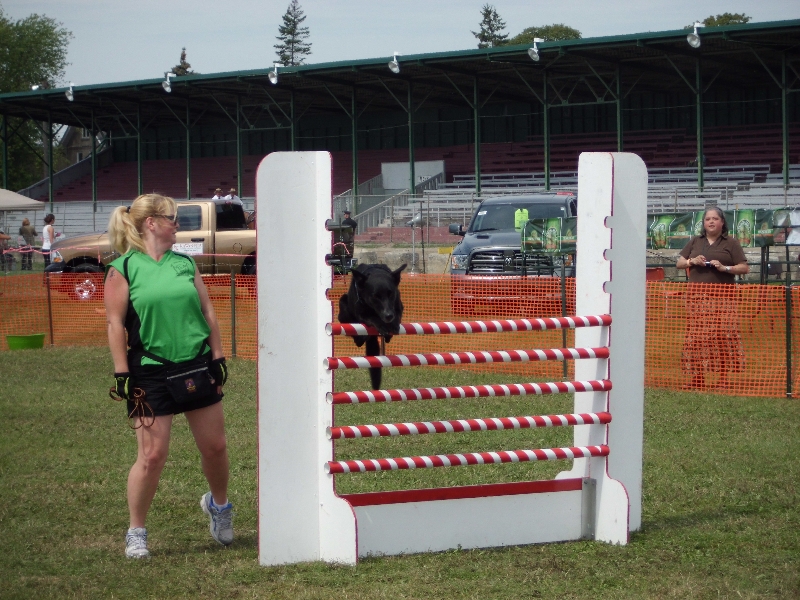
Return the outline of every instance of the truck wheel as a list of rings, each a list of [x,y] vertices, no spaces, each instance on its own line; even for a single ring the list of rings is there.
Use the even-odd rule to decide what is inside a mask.
[[[98,295],[98,285],[100,281],[98,275],[102,274],[103,270],[100,266],[89,263],[84,263],[73,267],[72,272],[75,280],[71,290],[76,300],[87,301],[96,299]]]
[[[243,264],[240,272],[244,275],[256,275],[256,265],[255,261],[247,259]]]

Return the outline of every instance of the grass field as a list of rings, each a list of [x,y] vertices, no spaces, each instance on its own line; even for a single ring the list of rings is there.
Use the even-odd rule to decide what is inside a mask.
[[[313,563],[276,568],[257,565],[255,362],[232,359],[225,406],[232,470],[230,497],[236,507],[236,542],[226,550],[212,540],[197,502],[207,489],[185,419],[175,419],[170,457],[148,521],[152,559],[145,561],[128,561],[123,552],[127,515],[124,484],[136,447],[133,433],[126,424],[122,406],[108,399],[111,364],[106,348],[64,348],[0,353],[0,405],[4,426],[0,441],[0,548],[0,598],[503,598],[800,598],[799,401],[647,391],[645,409],[643,527],[625,547],[583,542],[365,559],[356,568]],[[550,463],[512,467],[461,467],[370,477],[344,476],[336,482],[342,492],[548,477],[569,465]],[[500,415],[543,414],[568,409],[571,403],[567,396],[475,408],[477,404],[414,403],[401,420]],[[414,447],[425,453],[458,444],[461,450],[493,448],[490,434],[464,434],[457,436],[419,436]],[[368,446],[340,445],[339,457],[390,456],[405,452],[408,441],[395,439]],[[337,414],[338,423],[398,421],[397,406],[375,406],[360,414],[348,407]],[[569,429],[553,429],[546,432],[523,432],[512,442],[518,447],[559,444],[572,438]],[[386,372],[386,386],[425,384],[422,374]],[[482,380],[473,373],[449,372],[450,382]],[[362,387],[364,381],[339,377],[338,382],[349,389]]]

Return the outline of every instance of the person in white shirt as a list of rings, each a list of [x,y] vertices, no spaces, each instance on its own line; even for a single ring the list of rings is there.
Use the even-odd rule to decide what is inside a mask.
[[[220,188],[216,188],[215,191],[214,195],[212,196],[212,200],[221,199],[222,199],[222,189]]]
[[[241,199],[236,195],[236,188],[231,188],[228,194],[229,195],[226,195],[224,199],[229,200],[237,200]]]
[[[55,216],[51,213],[45,216],[44,221],[45,225],[42,232],[43,243],[42,246],[42,252],[46,268],[50,263],[50,251],[52,243],[54,243],[56,236],[53,225],[55,221]]]

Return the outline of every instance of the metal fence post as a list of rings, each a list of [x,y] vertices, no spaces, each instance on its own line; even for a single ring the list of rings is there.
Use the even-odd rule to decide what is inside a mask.
[[[53,322],[52,307],[51,292],[50,277],[51,275],[48,271],[45,275],[47,290],[48,312],[49,323],[50,339],[50,345],[54,347],[54,331]]]
[[[570,316],[567,313],[566,285],[565,278],[565,257],[562,255],[560,284],[561,290],[561,299],[562,317]],[[565,382],[568,378],[568,361],[562,361],[563,375]],[[567,348],[567,330],[562,328],[562,347]]]
[[[236,343],[236,288],[235,273],[231,272],[230,282],[231,280],[231,298],[230,302],[231,308],[231,356],[235,358],[237,354]]]
[[[786,395],[789,399],[793,396],[792,387],[792,357],[791,353],[792,347],[792,298],[791,275],[791,266],[789,260],[789,245],[785,246],[786,260],[785,306],[786,308],[786,323],[785,327],[786,335]]]

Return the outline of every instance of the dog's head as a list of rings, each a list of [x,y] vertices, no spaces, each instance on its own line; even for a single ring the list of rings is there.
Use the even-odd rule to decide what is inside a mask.
[[[401,272],[408,266],[404,264],[393,272],[384,265],[361,265],[352,271],[354,284],[357,290],[359,299],[372,309],[381,321],[388,324],[401,317],[402,311],[398,286],[401,278]]]

